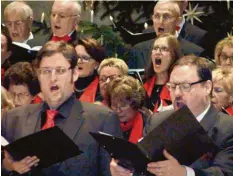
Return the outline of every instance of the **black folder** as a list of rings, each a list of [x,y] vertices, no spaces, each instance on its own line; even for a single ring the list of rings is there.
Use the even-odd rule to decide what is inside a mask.
[[[140,173],[145,173],[146,171],[147,164],[152,161],[161,161],[166,159],[163,155],[163,149],[165,149],[178,160],[180,164],[188,166],[196,160],[205,154],[210,152],[214,154],[217,150],[217,147],[210,138],[207,133],[196,119],[189,109],[185,106],[177,111],[176,111],[169,117],[161,123],[140,141],[136,144],[134,144],[121,138],[118,138],[101,132],[97,133],[90,133],[100,145],[108,151],[112,157],[119,160],[119,164],[124,167],[130,170],[133,170]]]
[[[20,160],[26,157],[27,156],[37,156],[40,160],[38,164],[38,167],[43,168],[49,167],[49,166],[65,160],[78,155],[82,153],[82,152],[79,148],[61,129],[56,126],[45,130],[43,130],[30,135],[19,139],[9,144],[2,149],[4,149],[8,151],[15,160]]]

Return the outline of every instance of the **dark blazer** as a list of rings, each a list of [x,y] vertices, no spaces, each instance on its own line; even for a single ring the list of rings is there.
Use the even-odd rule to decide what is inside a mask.
[[[200,123],[203,127],[208,133],[208,134],[212,139],[215,144],[219,147],[219,151],[215,155],[208,157],[199,159],[190,165],[189,167],[193,168],[195,172],[195,176],[233,176],[233,118],[221,112],[218,112],[215,108],[211,106],[209,110]],[[170,116],[174,111],[165,111],[154,115],[150,118],[146,127],[144,133],[147,134],[153,129],[157,127],[160,123]]]
[[[76,157],[68,159],[63,162],[54,165],[46,169],[41,170],[37,169],[32,170],[32,176],[38,175],[43,176],[43,175],[66,176],[96,176],[100,175],[106,176],[110,176],[109,163],[110,165],[110,157],[97,143],[89,134],[89,131],[95,132],[102,131],[114,135],[118,136],[122,136],[118,117],[111,111],[104,106],[96,105],[88,103],[82,103],[76,99],[70,111],[69,117],[68,117],[63,125],[59,126],[80,148],[84,153]],[[37,127],[41,125],[41,109],[44,104],[33,104],[20,108],[16,108],[6,114],[6,115],[2,120],[2,135],[10,142],[14,141],[18,139],[38,131]]]
[[[181,30],[179,35],[184,39],[197,45],[199,45],[202,39],[207,32],[208,31],[203,30],[196,26],[186,21],[185,22]]]

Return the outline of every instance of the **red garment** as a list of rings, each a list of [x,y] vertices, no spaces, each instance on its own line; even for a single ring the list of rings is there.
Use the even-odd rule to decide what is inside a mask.
[[[43,102],[43,101],[40,96],[36,95],[33,99],[31,103],[32,104],[38,104]]]
[[[42,130],[44,130],[55,126],[54,117],[55,119],[55,117],[58,113],[58,111],[54,110],[47,110],[46,113],[46,122],[42,128]]]
[[[52,37],[52,41],[63,41],[67,42],[71,40],[71,37],[67,35],[62,37],[54,36]]]
[[[167,100],[171,101],[170,94],[170,93],[167,87],[165,86],[164,85],[161,91],[159,96],[162,103],[162,106],[168,106],[168,105],[165,100]],[[151,97],[152,92],[155,84],[156,78],[155,74],[152,78],[147,81],[146,82],[144,85],[144,87],[149,97]],[[159,105],[158,101],[155,105],[154,110],[154,112],[158,112]]]
[[[4,80],[5,69],[3,68],[1,68],[1,77],[2,85]]]
[[[180,26],[176,26],[176,31],[179,31],[180,30]]]
[[[91,102],[89,103],[95,102],[95,98],[98,86],[99,80],[97,76],[93,81],[93,82],[88,85],[88,86],[82,94],[80,98],[79,99],[80,101],[87,102]]]
[[[231,106],[230,106],[227,108],[226,109],[227,113],[231,116],[233,116],[233,105]]]
[[[125,123],[123,122],[120,123],[121,128],[123,132],[128,131],[131,129],[130,138],[129,136],[129,141],[133,143],[137,143],[140,138],[142,138],[143,126],[143,121],[142,116],[140,112],[137,112],[136,116],[131,120]]]

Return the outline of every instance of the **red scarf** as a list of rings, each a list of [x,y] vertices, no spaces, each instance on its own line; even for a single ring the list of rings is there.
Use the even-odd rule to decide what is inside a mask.
[[[98,86],[99,80],[97,76],[93,81],[93,82],[88,85],[88,86],[82,94],[80,98],[79,99],[80,101],[87,102],[91,102],[89,103],[95,102],[95,98]]]
[[[125,123],[123,122],[120,123],[121,128],[123,132],[128,131],[131,129],[130,138],[129,136],[129,141],[133,143],[137,143],[140,138],[142,137],[143,125],[143,121],[142,116],[140,112],[137,112],[136,116],[131,120]]]
[[[32,104],[38,104],[43,102],[43,101],[40,96],[36,95],[33,99],[31,103]]]
[[[51,40],[56,42],[57,41],[63,41],[67,42],[71,40],[71,37],[67,35],[62,37],[54,36],[53,36]]]
[[[168,106],[168,105],[165,100],[167,100],[171,101],[170,94],[170,93],[167,87],[165,86],[164,85],[161,91],[159,96],[162,103],[162,106]],[[152,92],[155,84],[156,78],[155,74],[152,78],[147,81],[146,82],[144,85],[144,87],[149,97],[151,97]],[[159,103],[157,101],[156,105],[155,103],[154,112],[159,112],[157,111],[159,107]]]
[[[226,109],[227,113],[231,116],[233,116],[233,105],[231,106],[230,106],[227,108]]]

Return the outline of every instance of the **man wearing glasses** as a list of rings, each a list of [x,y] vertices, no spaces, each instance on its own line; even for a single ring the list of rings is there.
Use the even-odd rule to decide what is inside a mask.
[[[77,35],[77,26],[80,20],[81,11],[81,7],[77,1],[68,0],[58,1],[58,0],[53,3],[52,10],[50,15],[52,35],[51,38],[52,41],[63,41],[71,43],[72,42],[76,39]]]
[[[179,35],[177,31],[177,27],[181,22],[182,19],[181,14],[180,8],[178,3],[174,1],[158,1],[155,6],[154,9],[152,17],[153,25],[156,36],[158,36],[165,33],[169,33],[176,36],[180,44],[183,55],[192,54],[200,55],[204,50],[204,49],[197,45],[191,42],[184,39],[180,36]],[[138,44],[133,47],[138,50],[143,52],[140,54],[142,55],[138,56],[142,61],[144,59],[147,64],[149,62],[148,61],[151,57],[151,52],[154,40],[155,39],[150,39],[152,40],[145,41]]]
[[[200,123],[216,145],[220,148],[214,153],[210,154],[206,157],[200,158],[189,166],[183,166],[171,155],[165,150],[163,151],[166,160],[158,162],[153,162],[148,164],[147,170],[151,173],[157,176],[208,176],[217,175],[215,176],[233,175],[233,121],[232,117],[217,111],[211,104],[212,79],[211,72],[208,67],[208,63],[202,58],[191,55],[187,55],[178,60],[173,69],[167,86],[170,91],[172,102],[175,110],[177,110],[186,104],[196,118]],[[149,119],[148,124],[145,131],[147,134],[155,128],[164,120],[170,116],[175,111],[166,111],[155,114]],[[123,176],[130,175],[130,171],[122,168],[112,161],[111,166],[111,171],[113,176],[117,176],[120,172]]]
[[[88,103],[82,103],[78,100],[76,98],[73,92],[73,86],[78,77],[78,73],[76,68],[77,64],[77,55],[74,48],[64,42],[56,42],[50,41],[44,45],[38,54],[35,64],[37,71],[41,89],[45,101],[41,104],[36,104],[22,107],[8,113],[2,118],[2,135],[10,142],[22,137],[55,125],[61,128],[80,148],[83,152],[81,155],[68,159],[58,164],[53,165],[48,168],[41,170],[38,168],[31,169],[32,166],[37,164],[38,160],[34,157],[24,158],[28,161],[19,161],[21,167],[12,167],[12,164],[17,163],[5,155],[3,167],[8,170],[14,170],[22,174],[31,171],[29,174],[34,175],[40,175],[69,176],[73,175],[80,176],[94,176],[98,175],[109,176],[110,172],[109,168],[110,158],[106,151],[102,150],[89,133],[89,131],[95,132],[102,131],[120,137],[122,133],[121,131],[118,117],[112,112],[105,107]],[[53,116],[50,120],[49,115],[53,112]]]

